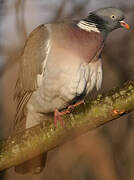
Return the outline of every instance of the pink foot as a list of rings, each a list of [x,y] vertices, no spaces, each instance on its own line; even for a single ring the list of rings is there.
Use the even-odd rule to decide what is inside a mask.
[[[54,125],[56,128],[57,122],[58,121],[60,121],[62,127],[64,127],[64,122],[61,117],[62,116],[71,112],[69,110],[74,108],[80,105],[81,104],[85,103],[83,99],[82,101],[80,101],[77,103],[73,105],[68,106],[68,108],[66,110],[59,112],[58,109],[55,109],[54,114]]]
[[[66,114],[70,112],[69,111],[68,109],[61,112],[60,112],[56,109],[55,108],[54,115],[54,125],[56,128],[57,122],[58,121],[60,121],[62,127],[64,127],[64,122],[61,117],[61,116]]]
[[[68,111],[70,109],[73,109],[81,104],[85,104],[84,100],[82,100],[78,102],[73,105],[69,105],[68,107]]]

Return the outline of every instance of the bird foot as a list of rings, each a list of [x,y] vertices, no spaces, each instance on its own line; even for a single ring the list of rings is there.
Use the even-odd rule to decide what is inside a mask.
[[[69,105],[67,109],[69,109],[67,110],[73,109],[81,104],[85,104],[84,100],[82,100],[78,102],[73,105]]]
[[[61,117],[62,116],[66,114],[70,113],[68,109],[60,112],[56,109],[55,108],[54,115],[54,124],[56,128],[57,122],[58,121],[60,121],[61,126],[64,127],[64,122]]]
[[[67,109],[63,111],[59,112],[58,109],[55,109],[54,114],[54,125],[56,128],[57,122],[58,121],[60,121],[61,126],[64,127],[64,122],[61,117],[62,116],[71,112],[68,110],[73,109],[81,104],[85,103],[84,100],[82,100],[77,103],[73,105],[69,105]]]

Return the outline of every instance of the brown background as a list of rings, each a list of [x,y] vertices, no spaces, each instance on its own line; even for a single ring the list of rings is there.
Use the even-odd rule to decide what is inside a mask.
[[[13,92],[15,83],[17,76],[18,67],[17,60],[24,44],[25,40],[29,33],[33,29],[38,25],[42,23],[51,22],[58,20],[77,18],[88,14],[88,12],[96,9],[97,8],[109,6],[114,6],[122,8],[126,14],[126,18],[131,27],[130,32],[123,29],[117,30],[110,34],[107,40],[103,53],[103,60],[104,78],[101,92],[105,92],[113,87],[117,86],[128,80],[133,78],[134,74],[134,2],[131,0],[78,0],[55,0],[51,1],[47,0],[22,0],[24,1],[16,0],[1,0],[0,3],[0,53],[0,112],[0,134],[1,138],[6,137],[11,133],[13,118],[14,120],[15,105],[13,101]],[[12,168],[0,174],[0,179],[9,180],[27,180],[31,179],[36,180],[57,180],[61,179],[70,180],[134,180],[134,124],[134,113],[127,114],[128,115],[86,134],[55,149],[49,152],[47,165],[43,173],[35,176],[27,175],[24,176],[16,174]]]

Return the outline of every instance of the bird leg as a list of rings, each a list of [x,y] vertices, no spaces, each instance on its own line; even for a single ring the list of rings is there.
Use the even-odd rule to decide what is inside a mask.
[[[61,126],[64,127],[64,122],[61,117],[62,116],[71,112],[69,110],[74,108],[80,105],[81,104],[85,103],[84,100],[82,100],[73,105],[69,105],[67,109],[63,111],[59,112],[61,111],[58,111],[58,109],[55,109],[54,112],[54,125],[56,128],[57,122],[58,121],[60,121]]]
[[[69,105],[67,109],[69,109],[67,110],[73,109],[81,104],[85,104],[84,100],[82,100],[78,102],[73,105]]]
[[[61,116],[66,114],[69,113],[70,113],[68,109],[60,112],[56,109],[55,108],[54,115],[54,125],[56,128],[57,122],[58,121],[60,121],[62,127],[64,127],[64,123],[61,117]]]

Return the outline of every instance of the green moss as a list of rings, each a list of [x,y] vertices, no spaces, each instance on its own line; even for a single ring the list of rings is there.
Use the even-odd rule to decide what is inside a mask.
[[[133,90],[134,88],[134,87],[131,83],[128,87],[128,90]]]
[[[120,93],[121,95],[125,95],[126,93],[126,91],[125,90],[121,90]]]
[[[64,142],[64,139],[68,138],[74,130],[77,131],[77,135],[80,135],[107,122],[119,117],[121,114],[121,112],[126,113],[130,111],[134,110],[134,81],[129,81],[131,82],[126,83],[120,88],[115,88],[111,90],[111,91],[104,95],[98,95],[96,99],[89,102],[85,104],[81,105],[73,110],[71,110],[71,113],[64,116],[63,117],[64,122],[65,126],[63,128],[59,122],[57,123],[57,127],[55,128],[53,123],[48,123],[46,127],[45,123],[32,128],[20,133],[15,137],[10,137],[6,140],[0,141],[0,168],[1,170],[23,162],[27,157],[31,158],[38,155],[43,152],[45,152],[59,145]],[[113,110],[118,110],[119,114],[114,115]]]
[[[104,102],[107,104],[112,105],[113,103],[113,101],[111,97],[110,96],[106,96],[108,97],[105,97]]]
[[[118,93],[116,93],[112,95],[112,98],[116,99],[116,98],[120,97],[120,94]]]

